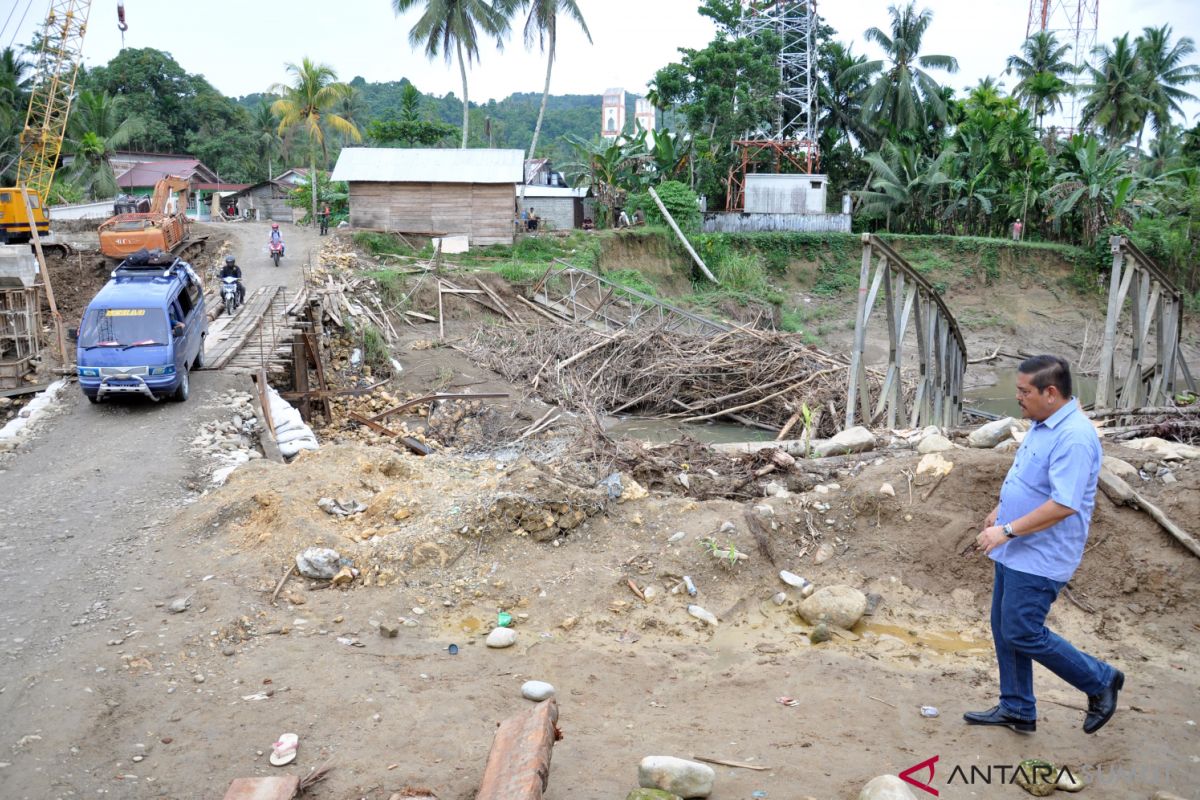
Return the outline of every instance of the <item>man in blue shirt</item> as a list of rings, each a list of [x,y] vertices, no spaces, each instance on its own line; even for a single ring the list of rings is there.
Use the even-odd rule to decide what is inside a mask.
[[[1095,733],[1113,716],[1125,675],[1108,664],[1082,652],[1045,627],[1045,619],[1054,600],[1078,567],[1083,555],[1103,455],[1097,433],[1073,396],[1069,364],[1057,356],[1043,355],[1028,359],[1018,367],[1017,399],[1025,417],[1034,420],[1001,487],[999,504],[989,515],[976,543],[995,563],[991,622],[1000,677],[1000,703],[990,710],[963,714],[968,724],[1005,726],[1022,733],[1035,732],[1037,715],[1033,686],[1032,661],[1039,663],[1088,696],[1088,710],[1083,727],[1085,733]]]

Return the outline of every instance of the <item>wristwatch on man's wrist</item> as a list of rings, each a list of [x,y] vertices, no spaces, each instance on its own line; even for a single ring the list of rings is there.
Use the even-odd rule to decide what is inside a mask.
[[[1002,527],[1003,532],[1006,538],[1011,539],[1016,538],[1016,534],[1013,528],[1011,523],[1005,523]]]

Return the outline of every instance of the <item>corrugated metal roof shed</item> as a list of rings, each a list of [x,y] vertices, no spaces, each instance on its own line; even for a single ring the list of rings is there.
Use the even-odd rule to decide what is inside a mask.
[[[524,152],[518,149],[416,149],[394,148],[345,148],[341,152],[331,177],[333,181],[400,183],[474,183],[485,184],[520,183],[523,174]]]

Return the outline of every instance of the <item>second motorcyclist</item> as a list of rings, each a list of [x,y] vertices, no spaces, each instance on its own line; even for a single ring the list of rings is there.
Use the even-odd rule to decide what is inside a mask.
[[[219,276],[222,280],[228,277],[236,278],[237,282],[238,301],[239,305],[244,304],[245,290],[242,280],[242,272],[240,268],[236,263],[235,257],[231,255],[227,255]]]
[[[273,222],[271,226],[270,245],[279,244],[281,250],[281,254],[285,256],[285,248],[279,226],[278,222]]]

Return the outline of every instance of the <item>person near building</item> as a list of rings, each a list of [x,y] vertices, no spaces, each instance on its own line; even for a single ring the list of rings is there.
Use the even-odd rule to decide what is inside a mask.
[[[1103,454],[1096,431],[1073,395],[1070,367],[1063,358],[1043,354],[1021,362],[1017,375],[1017,400],[1024,416],[1033,422],[1001,487],[999,502],[987,517],[975,544],[995,562],[991,622],[999,673],[999,704],[986,711],[964,713],[965,722],[974,725],[1003,726],[1024,734],[1036,731],[1037,712],[1033,681],[1034,660],[1086,695],[1088,703],[1083,732],[1093,734],[1109,721],[1117,708],[1118,693],[1124,686],[1124,673],[1075,647],[1044,625],[1049,610],[1083,559]]]
[[[320,221],[320,235],[327,235],[329,224],[331,213],[329,205],[325,203],[319,215]]]
[[[1023,222],[1018,218],[1012,225],[1012,240],[1019,241],[1022,239],[1023,227]]]

